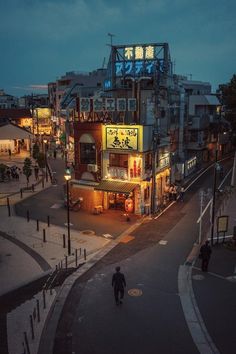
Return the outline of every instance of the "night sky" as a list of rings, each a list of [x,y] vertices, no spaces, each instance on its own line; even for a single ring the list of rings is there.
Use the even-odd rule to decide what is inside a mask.
[[[169,42],[171,57],[175,62],[175,74],[192,75],[192,79],[206,81],[211,83],[214,91],[220,83],[228,83],[236,70],[236,0],[230,0],[129,0],[118,1],[112,0],[0,0],[0,89],[4,89],[7,93],[19,96],[32,93],[43,92],[37,85],[44,86],[49,82],[54,81],[66,72],[71,71],[81,71],[86,72],[102,67],[104,59],[108,60],[110,38],[107,33],[114,33],[113,44],[158,43]]]

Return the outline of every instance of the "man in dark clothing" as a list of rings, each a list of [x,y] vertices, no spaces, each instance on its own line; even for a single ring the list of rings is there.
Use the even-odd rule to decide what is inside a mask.
[[[210,244],[209,246],[209,241],[206,241],[204,245],[201,246],[200,251],[200,258],[202,261],[202,265],[201,267],[203,272],[207,272],[208,270],[208,266],[212,250],[211,249]]]
[[[116,273],[113,274],[112,281],[112,287],[114,288],[114,292],[115,300],[117,305],[122,304],[122,300],[124,296],[124,287],[126,287],[126,281],[123,273],[120,272],[120,268],[118,265],[116,268]],[[119,300],[119,296],[120,294],[120,298]]]

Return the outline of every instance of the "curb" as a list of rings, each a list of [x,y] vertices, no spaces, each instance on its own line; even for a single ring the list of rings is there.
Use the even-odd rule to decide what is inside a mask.
[[[100,260],[114,248],[125,235],[133,231],[147,219],[145,217],[133,225],[119,235],[116,240],[112,240],[102,249],[93,257],[80,268],[68,277],[63,284],[52,305],[46,320],[41,336],[38,353],[36,354],[53,354],[54,344],[57,326],[61,316],[65,303],[74,284],[79,278],[89,270]]]
[[[200,354],[220,354],[209,334],[204,323],[197,305],[192,286],[191,273],[192,275],[192,267],[185,265],[180,265],[178,273],[178,287],[179,295],[185,319],[190,332],[192,338]]]
[[[59,321],[67,298],[76,280],[94,266],[97,262],[114,248],[117,244],[116,242],[112,241],[106,246],[91,259],[87,262],[80,268],[68,277],[63,284],[52,305],[46,320],[41,337],[39,347],[38,354],[53,354],[54,343],[56,332],[57,326]]]

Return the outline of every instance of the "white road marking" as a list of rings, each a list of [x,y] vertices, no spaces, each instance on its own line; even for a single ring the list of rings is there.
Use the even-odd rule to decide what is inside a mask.
[[[55,203],[57,204],[53,204],[50,208],[57,209],[62,208],[63,204],[59,203]]]
[[[160,240],[158,243],[161,245],[165,245],[169,242],[168,241],[164,240]]]

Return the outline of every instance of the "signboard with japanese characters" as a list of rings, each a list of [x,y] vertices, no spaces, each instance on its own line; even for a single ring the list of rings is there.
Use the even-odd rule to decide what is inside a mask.
[[[155,71],[158,70],[163,71],[163,65],[164,61],[162,57],[157,55],[161,52],[160,45],[156,44],[154,45],[137,45],[122,47],[120,50],[120,54],[115,63],[115,73],[116,77],[129,75],[133,77],[145,75],[146,76],[152,76]]]
[[[106,98],[105,103],[106,101],[106,110],[109,111],[115,111],[116,108],[115,103],[115,98]]]
[[[93,98],[93,111],[96,112],[102,112],[104,108],[103,98],[99,98],[101,97],[97,98]]]
[[[91,110],[90,98],[85,98],[81,97],[79,101],[80,103],[80,112],[90,112]]]
[[[127,110],[126,99],[124,98],[118,98],[117,101],[117,111],[124,112]]]
[[[219,216],[217,219],[217,233],[221,233],[222,232],[224,233],[228,231],[228,218],[230,218],[226,215],[222,215],[224,216]]]
[[[136,98],[128,98],[130,99],[122,98],[102,98],[98,97],[90,98],[80,97],[82,98],[78,98],[79,103],[78,107],[80,113],[97,112],[101,112],[105,111],[110,112],[115,112],[113,111],[122,112],[129,111],[133,112],[137,110],[137,103]]]
[[[105,127],[106,131],[105,130],[106,140],[106,149],[119,149],[124,150],[137,151],[138,149],[138,128],[135,127],[127,128],[112,126],[114,127]]]

